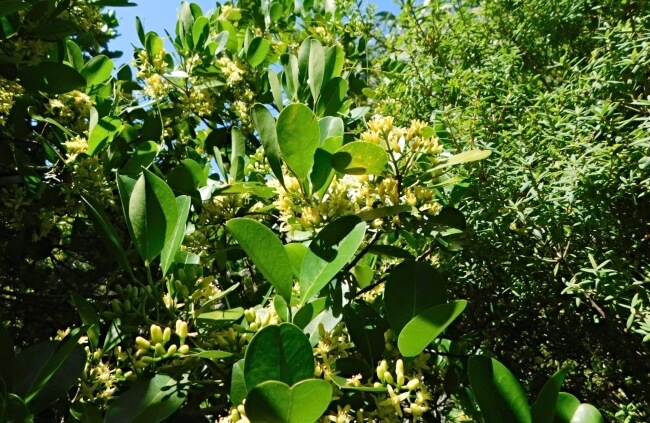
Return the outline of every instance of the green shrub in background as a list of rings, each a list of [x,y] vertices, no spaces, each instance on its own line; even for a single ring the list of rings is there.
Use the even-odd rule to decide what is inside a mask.
[[[0,7],[2,100],[0,112],[3,156],[1,226],[3,322],[0,337],[0,421],[246,421],[259,422],[374,421],[601,422],[599,410],[560,390],[570,367],[575,378],[591,366],[616,366],[605,348],[567,360],[552,344],[535,356],[542,335],[562,341],[589,326],[580,308],[577,314],[563,302],[562,290],[570,287],[603,313],[598,289],[563,280],[565,269],[558,265],[555,301],[543,287],[545,271],[506,253],[505,242],[524,243],[523,224],[511,230],[508,216],[515,204],[503,203],[496,216],[485,217],[477,205],[493,210],[486,189],[507,196],[497,183],[509,167],[476,165],[508,156],[499,141],[513,118],[527,123],[527,101],[541,102],[553,81],[531,75],[556,60],[551,51],[538,55],[528,71],[508,81],[518,102],[502,104],[500,120],[482,108],[504,99],[494,94],[485,104],[477,85],[501,93],[506,58],[489,55],[495,49],[515,64],[518,56],[485,36],[495,18],[509,16],[494,8],[404,4],[395,33],[383,31],[388,15],[368,16],[354,3],[273,1],[218,4],[211,14],[186,1],[180,5],[170,53],[161,36],[136,23],[139,43],[134,54],[135,76],[127,66],[116,70],[104,43],[113,36],[114,19],[99,7],[129,5],[126,1],[75,2],[47,1],[7,1]],[[522,335],[509,327],[533,308],[548,313],[558,303],[572,322],[559,335],[538,324]],[[426,60],[434,36],[455,33],[468,37],[434,49],[447,71]],[[623,401],[578,390],[574,381],[569,390],[608,409]],[[508,282],[483,275],[482,259],[500,267]],[[38,40],[37,54],[16,59],[17,45]],[[477,236],[504,224],[506,220],[511,240]],[[540,29],[521,31],[523,44],[537,46]],[[544,251],[532,243],[518,253],[543,261]],[[526,129],[519,127],[507,139],[524,146]],[[635,396],[640,376],[623,369]],[[618,382],[616,373],[596,372],[607,383]],[[483,55],[494,73],[477,73]],[[471,225],[489,229],[468,231],[463,209],[472,216]],[[505,361],[523,381],[525,389],[504,365],[485,353]],[[488,121],[501,128],[485,140]],[[541,192],[544,185],[532,184],[520,193]],[[533,162],[538,159],[512,147],[511,152]],[[643,298],[637,296],[634,316],[643,312]],[[424,44],[404,42],[415,31]],[[533,277],[540,279],[539,288],[525,285]],[[595,273],[611,276],[602,263]],[[640,416],[643,410],[629,409],[627,416]],[[576,62],[564,72],[579,74]],[[539,141],[528,146],[546,153]],[[48,30],[53,20],[63,32]],[[540,354],[545,365],[530,360]]]
[[[368,28],[366,36],[378,38],[375,68],[385,70],[373,93],[378,108],[389,114],[399,110],[420,116],[433,115],[446,127],[445,142],[458,148],[490,148],[494,154],[476,167],[471,187],[448,198],[453,204],[458,200],[472,227],[463,253],[441,263],[458,294],[471,298],[467,324],[468,338],[525,377],[528,387],[541,387],[549,370],[559,363],[578,364],[567,382],[575,392],[604,408],[612,420],[647,421],[648,287],[648,156],[648,94],[648,8],[643,2],[571,1],[532,1],[404,3],[400,16],[381,15],[376,26]]]

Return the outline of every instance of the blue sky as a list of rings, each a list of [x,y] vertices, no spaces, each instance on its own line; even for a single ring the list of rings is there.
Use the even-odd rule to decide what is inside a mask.
[[[131,7],[119,7],[115,8],[116,14],[120,22],[118,30],[121,35],[119,38],[111,43],[111,48],[115,50],[119,50],[123,51],[124,55],[115,61],[119,64],[125,63],[130,61],[132,56],[132,44],[138,45],[139,43],[135,30],[135,17],[138,16],[142,20],[145,31],[156,31],[163,39],[165,35],[165,29],[171,34],[173,34],[176,20],[176,16],[181,0],[130,0],[139,6]],[[387,10],[397,13],[398,7],[393,0],[379,0],[373,2],[365,1],[363,2],[369,4],[373,3],[377,5],[378,10]],[[192,2],[197,4],[202,8],[204,12],[214,8],[216,0],[192,0]]]

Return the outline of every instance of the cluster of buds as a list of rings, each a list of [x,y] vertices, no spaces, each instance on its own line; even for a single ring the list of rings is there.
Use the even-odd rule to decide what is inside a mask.
[[[146,299],[154,296],[154,289],[148,285],[142,288],[129,284],[125,287],[123,287],[119,284],[117,284],[114,289],[121,298],[116,298],[111,301],[111,310],[104,311],[102,314],[104,318],[111,320],[118,316],[121,316],[136,313],[143,313],[146,305]]]
[[[232,408],[229,417],[231,422],[248,423],[250,422],[246,416],[244,403],[239,405],[237,406]]]
[[[428,402],[429,396],[425,386],[421,383],[420,374],[416,372],[413,377],[409,377],[405,374],[404,363],[402,359],[398,359],[395,363],[395,369],[394,374],[390,372],[387,360],[382,360],[376,368],[376,374],[378,381],[373,385],[376,387],[386,387],[388,391],[388,397],[380,399],[377,403],[379,408],[387,408],[399,416],[403,416],[402,411],[415,416],[420,416],[429,409]],[[402,403],[408,400],[408,406],[402,409]]]
[[[154,363],[160,362],[165,359],[179,356],[183,356],[189,353],[190,347],[184,342],[188,336],[188,327],[187,322],[179,319],[176,323],[175,332],[179,339],[179,344],[170,343],[172,332],[171,328],[167,327],[164,330],[159,326],[155,324],[151,325],[149,339],[139,336],[134,340],[137,348],[135,355],[136,360],[134,364],[135,368],[145,368]]]

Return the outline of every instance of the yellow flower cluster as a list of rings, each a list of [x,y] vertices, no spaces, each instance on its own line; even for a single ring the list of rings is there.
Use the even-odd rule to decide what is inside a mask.
[[[76,136],[63,143],[66,148],[66,162],[74,162],[76,158],[79,154],[87,152],[88,144],[86,138],[80,136]]]
[[[321,377],[326,380],[330,380],[333,373],[332,365],[335,360],[339,358],[348,356],[347,350],[353,347],[351,343],[344,323],[339,323],[330,331],[326,331],[322,323],[319,323],[318,329],[319,333],[319,341],[316,347],[313,348],[315,359],[316,357],[315,377]]]
[[[139,335],[135,340],[136,352],[132,355],[135,359],[133,365],[135,369],[143,369],[167,359],[181,357],[187,355],[191,349],[185,342],[189,334],[187,322],[180,319],[176,321],[175,332],[179,339],[179,344],[169,342],[171,341],[172,329],[168,327],[162,328],[155,324],[151,325],[149,340]]]
[[[7,118],[13,106],[15,101],[15,97],[21,94],[23,90],[21,86],[17,83],[13,81],[8,80],[0,76],[0,127],[4,126]]]
[[[245,70],[240,67],[238,63],[235,62],[228,57],[224,56],[217,60],[217,64],[225,78],[228,85],[234,85],[243,80],[243,75]]]
[[[161,74],[165,72],[168,66],[166,58],[167,54],[166,50],[163,48],[157,55],[150,59],[149,55],[145,49],[141,49],[137,51],[137,57],[133,64],[138,70],[137,75],[136,73],[137,78],[145,78],[155,74]]]
[[[88,95],[80,91],[77,90],[51,98],[46,106],[46,110],[45,114],[54,118],[61,124],[66,126],[78,133],[85,133],[88,129],[88,122],[92,105],[92,100]]]
[[[429,403],[431,396],[425,385],[421,383],[421,373],[416,369],[410,376],[405,373],[405,362],[401,359],[397,359],[395,362],[394,372],[390,372],[388,363],[385,359],[379,363],[376,369],[376,374],[378,381],[374,383],[376,387],[386,387],[388,391],[388,395],[376,395],[375,400],[377,408],[377,415],[383,422],[399,422],[405,413],[417,418],[429,410]]]

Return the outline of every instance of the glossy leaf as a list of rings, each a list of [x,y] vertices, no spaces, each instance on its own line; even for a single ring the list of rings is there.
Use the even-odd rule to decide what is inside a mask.
[[[273,101],[277,109],[281,111],[283,108],[283,102],[281,90],[280,86],[280,82],[277,75],[273,70],[269,69],[267,74],[271,93],[273,97]]]
[[[290,303],[293,280],[290,261],[282,243],[275,233],[264,225],[255,220],[243,218],[237,218],[229,220],[226,225],[239,244],[253,262],[257,268],[272,285],[278,294],[282,296],[288,304]]]
[[[331,162],[332,156],[336,150],[337,150],[342,146],[343,140],[343,136],[335,136],[325,139],[317,149],[315,155],[315,162],[310,177],[314,192],[315,190],[321,199],[327,191],[333,179],[335,172]]]
[[[469,359],[468,372],[473,391],[486,423],[530,423],[532,419],[527,400],[522,387],[509,370],[501,363],[489,357],[483,356],[474,356]]]
[[[240,128],[234,127],[231,134],[231,141],[232,145],[230,162],[231,160],[230,177],[236,181],[244,181],[244,167],[246,155],[246,142],[245,137]]]
[[[235,405],[238,405],[242,403],[248,394],[248,390],[246,386],[246,381],[244,375],[244,359],[241,359],[233,365],[231,377],[230,402]]]
[[[84,60],[82,52],[80,48],[74,41],[70,40],[66,40],[66,57],[69,64],[79,72],[84,66]]]
[[[385,347],[384,332],[387,330],[384,319],[380,315],[364,302],[355,302],[347,305],[343,310],[344,320],[351,339],[354,343],[356,348],[371,366],[374,366],[382,357]]]
[[[270,111],[264,106],[260,104],[254,104],[252,112],[252,119],[259,134],[264,151],[274,176],[279,180],[281,184],[284,184],[284,178],[282,170],[281,152],[278,142],[276,130],[276,123]]]
[[[178,220],[178,207],[173,193],[165,182],[151,172],[145,169],[135,184],[129,200],[129,220],[132,227],[134,237],[133,241],[138,252],[147,266],[159,255],[166,243],[173,235]]]
[[[186,392],[189,387],[186,381],[177,381],[164,374],[158,374],[151,379],[140,381],[110,403],[103,423],[155,423],[163,421],[174,413],[186,400]]]
[[[278,118],[276,127],[277,133],[277,139],[282,156],[286,164],[298,179],[303,180],[307,178],[314,164],[314,155],[319,144],[320,132],[318,121],[316,117],[308,107],[302,104],[296,103],[288,106],[283,109]]]
[[[309,342],[301,330],[295,325],[288,323],[266,326],[256,333],[246,348],[244,370],[246,385],[249,391],[261,383],[270,380],[280,381],[290,385],[313,376],[314,368],[313,352]]]
[[[319,118],[320,136],[321,146],[327,138],[334,137],[341,137],[341,140],[344,135],[344,125],[343,121],[340,117],[326,116],[320,119]]]
[[[84,88],[86,84],[84,77],[74,68],[60,63],[52,62],[42,62],[36,65],[23,68],[20,73],[22,85],[29,91],[41,91],[51,94],[63,94],[75,90]]]
[[[398,348],[401,354],[405,357],[414,357],[418,355],[437,337],[460,315],[468,303],[464,300],[460,300],[449,303],[437,305],[425,310],[417,315],[406,324],[399,333],[398,340]]]
[[[263,63],[270,50],[271,45],[268,40],[258,36],[253,39],[250,43],[247,50],[246,57],[247,61],[252,67],[256,67]]]
[[[111,142],[121,131],[123,128],[122,122],[119,118],[107,116],[102,118],[101,118],[93,128],[88,141],[88,149],[87,154],[93,156],[103,148],[106,144]]]
[[[372,143],[360,141],[356,141],[344,145],[333,154],[331,161],[332,165],[337,171],[345,174],[358,175],[381,175],[385,169],[388,162],[388,156],[384,148],[378,145]]]
[[[555,410],[555,416],[554,423],[603,423],[604,421],[601,413],[592,405],[580,402],[576,397],[568,393],[560,392],[558,395]]]
[[[177,212],[177,219],[174,226],[172,234],[169,240],[167,240],[161,252],[160,263],[163,276],[166,274],[174,260],[174,257],[180,246],[184,238],[187,219],[189,215],[191,203],[190,197],[186,196],[181,196],[176,198]]]
[[[432,307],[446,302],[447,298],[445,281],[440,273],[428,263],[412,261],[404,261],[390,272],[385,287],[384,299],[386,316],[394,332],[398,335],[404,326],[419,314]]]
[[[326,308],[327,299],[323,297],[306,304],[299,309],[296,313],[293,319],[293,323],[301,329],[303,329],[318,315]]]
[[[567,369],[562,369],[554,374],[545,384],[539,393],[535,402],[532,407],[532,423],[553,423],[554,419],[557,400],[562,385],[567,373]]]
[[[80,73],[85,79],[88,86],[91,86],[101,84],[107,81],[111,76],[114,66],[113,60],[104,55],[98,55],[89,60],[80,71]]]
[[[284,322],[291,322],[290,312],[290,308],[282,296],[276,294],[273,299],[273,306],[278,316]]]
[[[317,99],[321,91],[323,82],[325,59],[322,45],[318,40],[312,39],[310,41],[310,46],[308,64],[308,75],[309,85],[313,98]]]
[[[348,86],[348,82],[340,77],[337,77],[330,80],[324,87],[317,103],[316,110],[318,116],[338,116],[347,96]]]
[[[203,49],[205,43],[209,37],[210,32],[209,19],[203,16],[199,16],[194,22],[192,29],[192,38],[195,50]]]
[[[277,381],[267,381],[257,386],[249,392],[246,402],[247,417],[253,423],[302,423],[313,422],[320,418],[327,409],[332,398],[332,387],[327,381],[320,379],[308,379],[297,383],[291,387],[285,383]]]
[[[152,141],[147,141],[140,143],[130,158],[121,170],[121,173],[128,174],[139,174],[143,167],[145,168],[150,166],[158,155],[159,149],[158,144]]]
[[[289,258],[290,263],[292,272],[297,279],[299,279],[303,261],[308,250],[307,246],[301,243],[291,243],[284,246],[286,251]]]
[[[328,48],[325,53],[325,59],[323,77],[323,86],[326,86],[331,79],[336,77],[340,77],[344,65],[345,59],[345,54],[343,49],[340,45],[336,45]]]
[[[364,237],[367,225],[356,216],[345,216],[332,222],[322,229],[311,243],[303,261],[300,280],[301,299],[300,304],[305,304],[336,276],[353,257]]]
[[[14,392],[23,398],[30,412],[37,413],[49,407],[52,402],[64,394],[68,389],[74,385],[84,368],[86,356],[82,346],[76,342],[84,331],[77,331],[76,335],[71,335],[63,342],[49,341],[34,345],[24,350],[16,357],[14,373]]]
[[[455,155],[451,157],[439,164],[432,168],[432,170],[437,170],[456,165],[474,161],[482,160],[490,156],[491,152],[490,150],[470,150]]]
[[[71,292],[71,298],[73,305],[77,310],[83,324],[88,327],[87,332],[89,342],[93,348],[97,348],[99,341],[100,320],[96,311],[90,302],[75,292]]]

